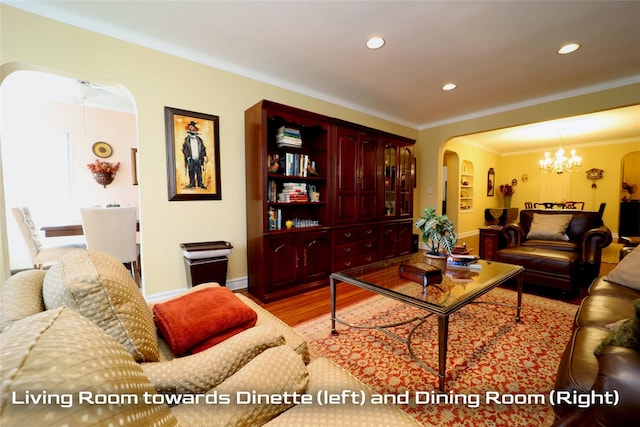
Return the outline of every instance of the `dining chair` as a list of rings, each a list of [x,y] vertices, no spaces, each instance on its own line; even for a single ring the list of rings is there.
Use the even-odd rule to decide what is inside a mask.
[[[544,209],[561,209],[565,208],[563,203],[551,202],[537,202],[533,204],[535,208],[541,207]]]
[[[602,202],[599,207],[598,213],[599,212],[601,219],[602,217],[606,206],[606,202]]]
[[[87,244],[87,249],[107,253],[113,256],[125,265],[138,285],[140,281],[140,266],[139,262],[140,250],[136,241],[137,221],[135,207],[92,207],[90,208],[81,208],[82,223],[83,231]]]
[[[43,269],[45,264],[56,262],[63,256],[72,251],[83,249],[86,247],[83,243],[69,243],[56,245],[51,243],[46,239],[42,240],[38,229],[33,221],[29,208],[23,207],[21,208],[13,207],[12,211],[27,245],[31,256],[33,265],[35,269]]]
[[[525,205],[525,209],[533,209],[533,203],[531,202],[525,202],[524,205]]]
[[[577,209],[584,210],[584,208],[585,202],[575,201],[565,201],[564,204],[563,208],[566,209]]]

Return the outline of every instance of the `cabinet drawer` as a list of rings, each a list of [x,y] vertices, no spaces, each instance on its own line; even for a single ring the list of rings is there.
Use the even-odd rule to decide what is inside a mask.
[[[361,238],[364,239],[368,239],[377,238],[378,236],[378,227],[363,227],[358,230]]]
[[[356,242],[361,238],[357,230],[351,229],[343,229],[345,230],[340,230],[333,232],[334,244],[338,245],[343,243]]]
[[[379,227],[375,226],[362,226],[364,227],[352,228],[344,229],[333,232],[334,244],[339,245],[337,244],[360,241],[367,239],[376,239],[379,234]]]
[[[334,265],[334,271],[340,271],[356,267],[360,264],[358,264],[359,261],[357,256],[347,256],[343,257],[336,257]]]
[[[357,242],[351,243],[344,243],[336,246],[334,253],[336,257],[349,256],[356,255],[360,253],[360,249],[361,243]]]
[[[373,252],[372,253],[364,254],[359,256],[357,260],[358,264],[358,266],[360,266],[372,263],[377,261],[378,259],[377,253]]]
[[[365,254],[373,252],[377,252],[377,249],[378,243],[377,239],[371,239],[363,241],[362,241],[359,246],[359,254]]]

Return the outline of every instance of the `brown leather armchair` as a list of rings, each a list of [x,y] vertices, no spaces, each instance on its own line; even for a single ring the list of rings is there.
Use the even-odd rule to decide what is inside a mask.
[[[525,282],[558,289],[570,295],[578,291],[581,286],[587,286],[599,273],[602,249],[610,244],[612,240],[611,232],[603,223],[600,214],[594,211],[560,210],[522,210],[520,214],[519,222],[505,225],[503,233],[507,241],[507,248],[497,251],[497,261],[525,266],[524,278]],[[565,231],[566,240],[551,240],[528,237],[532,222],[535,214],[542,215],[572,215],[571,220]]]

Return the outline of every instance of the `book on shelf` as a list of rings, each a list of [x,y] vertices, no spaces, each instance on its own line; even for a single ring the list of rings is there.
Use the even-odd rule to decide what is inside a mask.
[[[276,181],[272,180],[268,180],[267,197],[267,202],[273,203],[272,202],[277,202],[277,185]]]
[[[280,209],[275,209],[271,208],[268,212],[268,230],[278,230],[282,228],[282,213]]]
[[[308,177],[310,168],[316,173],[316,163],[310,159],[308,155],[295,153],[286,152],[283,156],[280,157],[280,165],[279,169],[282,170],[284,175],[291,176]]]
[[[302,145],[302,139],[300,131],[296,129],[283,126],[278,129],[276,136],[276,140],[278,147],[287,147],[300,148]]]

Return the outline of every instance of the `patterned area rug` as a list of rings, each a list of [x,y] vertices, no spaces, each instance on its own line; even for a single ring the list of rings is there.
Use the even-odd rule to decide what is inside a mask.
[[[549,402],[549,394],[554,384],[557,366],[570,335],[573,319],[578,307],[568,303],[526,294],[523,297],[522,324],[515,324],[515,309],[488,304],[473,304],[466,306],[450,317],[446,388],[445,395],[437,395],[438,382],[436,375],[426,370],[411,358],[405,345],[377,330],[351,328],[338,324],[339,336],[330,335],[330,316],[326,315],[295,327],[308,339],[313,357],[323,356],[332,360],[349,371],[378,393],[398,398],[401,407],[425,425],[448,426],[549,426],[553,420],[553,412]],[[422,310],[379,296],[374,297],[340,310],[337,317],[352,324],[389,324],[424,314]],[[415,354],[433,368],[437,369],[437,320],[433,315],[414,332],[412,341]],[[479,300],[511,304],[516,302],[516,291],[496,288]],[[405,337],[413,325],[393,327],[393,332]],[[487,402],[487,391],[497,398]],[[410,402],[402,402],[408,395]]]

